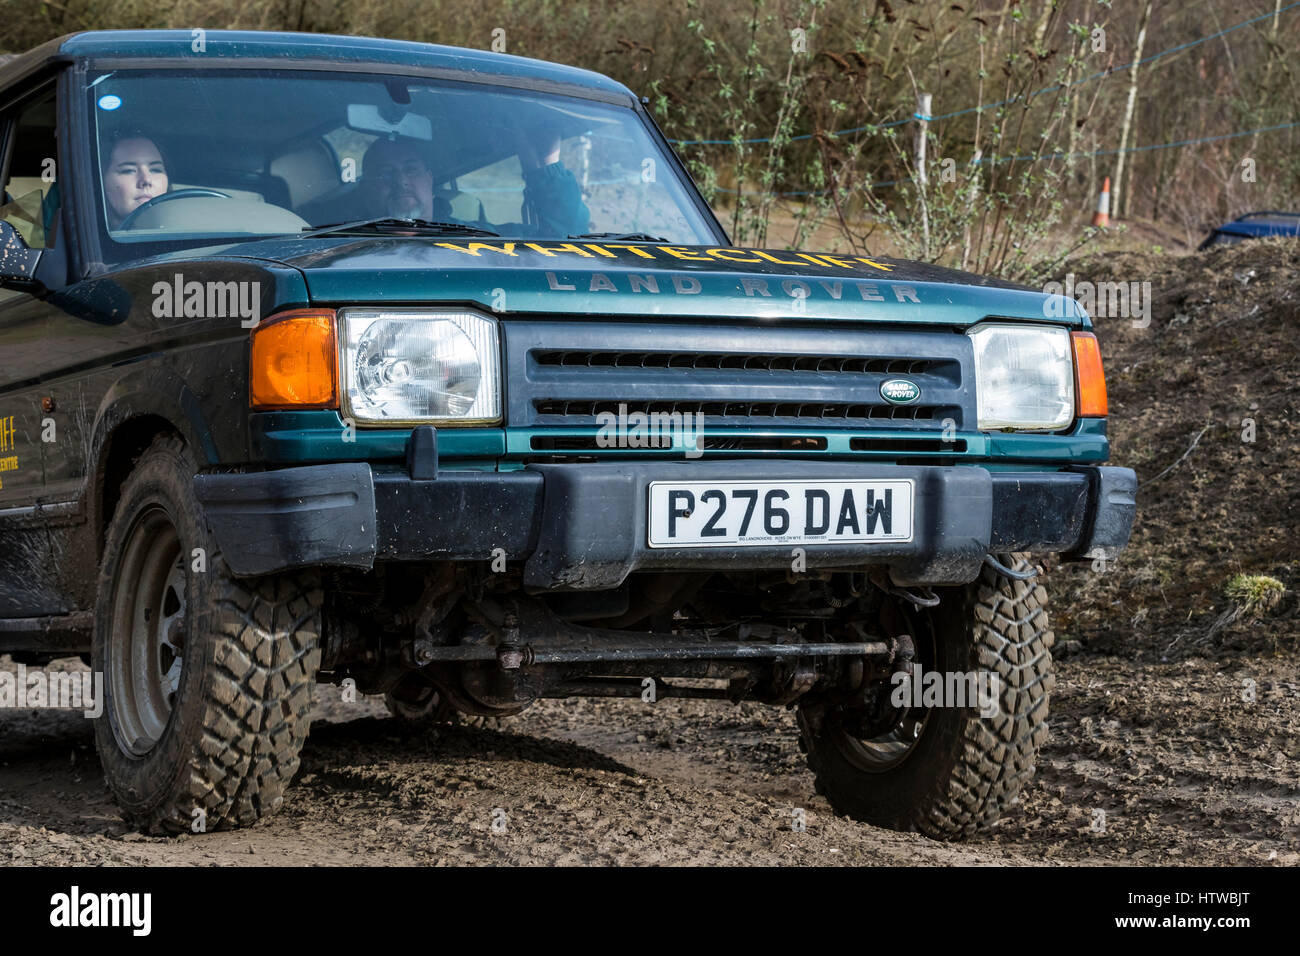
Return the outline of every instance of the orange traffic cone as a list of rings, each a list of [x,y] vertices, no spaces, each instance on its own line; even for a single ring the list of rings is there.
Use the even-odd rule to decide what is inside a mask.
[[[1108,227],[1109,223],[1110,195],[1110,182],[1109,177],[1105,177],[1102,190],[1099,199],[1097,209],[1092,219],[1092,226],[1097,227]]]

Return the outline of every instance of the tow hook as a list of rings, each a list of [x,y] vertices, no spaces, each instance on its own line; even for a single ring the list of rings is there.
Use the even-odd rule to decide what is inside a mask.
[[[878,588],[886,593],[904,600],[918,608],[931,608],[940,605],[940,599],[930,588],[924,588],[914,591],[908,588],[894,585],[886,572],[880,569],[873,569],[868,579]]]
[[[1005,565],[997,559],[991,553],[985,555],[984,562],[1000,574],[1013,579],[1022,581],[1029,580],[1037,576],[1040,570],[1036,566],[1027,571],[1015,571]]]

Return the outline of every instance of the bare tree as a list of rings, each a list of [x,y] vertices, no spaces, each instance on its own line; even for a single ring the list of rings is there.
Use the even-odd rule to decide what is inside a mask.
[[[1139,24],[1133,63],[1130,74],[1127,98],[1121,129],[1121,135],[1115,173],[1112,184],[1112,209],[1119,212],[1127,146],[1134,112],[1139,81],[1139,65],[1145,43],[1147,28],[1151,17],[1154,0],[1147,0]]]

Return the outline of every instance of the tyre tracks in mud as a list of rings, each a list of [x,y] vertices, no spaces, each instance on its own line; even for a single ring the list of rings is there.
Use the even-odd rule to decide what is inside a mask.
[[[1091,655],[1062,661],[1050,719],[1051,734],[1023,800],[988,834],[957,845],[886,831],[836,817],[818,796],[798,748],[793,713],[756,704],[724,705],[692,700],[543,702],[495,727],[453,726],[412,734],[371,698],[344,705],[336,687],[317,687],[316,721],[296,780],[279,815],[253,829],[156,838],[132,832],[118,817],[98,767],[89,720],[70,712],[0,711],[0,864],[211,865],[306,864],[326,865],[783,864],[787,865],[1145,863],[1297,865],[1300,861],[1300,679],[1296,666],[1272,659],[1234,661],[1230,668],[1200,659],[1156,666]],[[1247,704],[1238,692],[1245,672],[1257,675],[1258,697]]]

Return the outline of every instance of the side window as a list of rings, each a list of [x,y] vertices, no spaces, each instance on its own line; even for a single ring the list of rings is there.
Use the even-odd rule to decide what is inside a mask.
[[[519,157],[513,155],[484,167],[462,174],[455,179],[435,186],[435,206],[439,195],[446,198],[452,216],[462,221],[500,223],[519,222],[523,220],[523,196],[524,184]]]
[[[56,124],[56,92],[52,86],[34,98],[16,106],[9,115],[4,150],[5,162],[3,196],[0,217],[13,225],[31,248],[44,249],[53,245],[60,201],[58,182]]]
[[[366,150],[376,138],[374,135],[358,132],[345,126],[339,127],[324,135],[323,139],[338,157],[340,164],[340,177],[343,182],[355,182],[360,176],[363,158]]]

